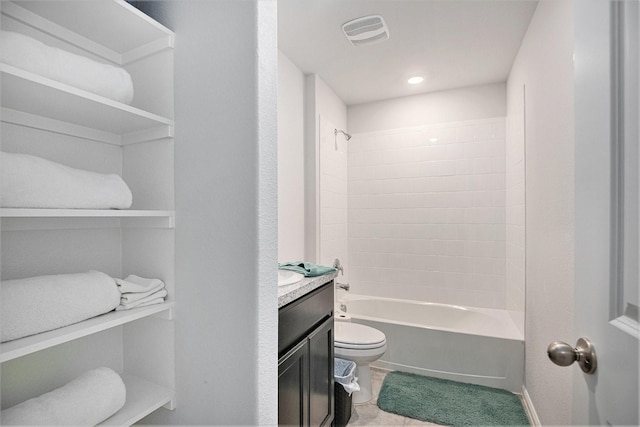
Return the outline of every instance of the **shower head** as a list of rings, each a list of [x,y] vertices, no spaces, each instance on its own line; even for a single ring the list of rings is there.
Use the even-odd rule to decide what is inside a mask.
[[[337,135],[338,133],[342,133],[345,137],[345,138],[348,142],[352,137],[351,135],[342,130],[334,129],[334,135],[338,136]]]

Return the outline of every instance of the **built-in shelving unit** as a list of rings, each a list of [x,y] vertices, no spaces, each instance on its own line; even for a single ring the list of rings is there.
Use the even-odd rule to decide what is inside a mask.
[[[16,0],[0,2],[2,30],[22,33],[48,44],[98,61],[123,67],[132,77],[135,94],[131,104],[127,105],[0,62],[2,151],[30,154],[86,170],[120,174],[133,192],[133,207],[127,210],[0,208],[3,280],[48,274],[71,273],[95,269],[117,278],[132,274],[163,279],[169,294],[165,303],[129,310],[115,311],[62,328],[0,344],[2,409],[63,385],[92,367],[108,366],[121,374],[127,389],[127,403],[103,425],[130,425],[162,407],[172,410],[175,406],[174,245],[175,219],[173,179],[174,126],[173,113],[173,33],[123,0],[98,0],[87,2],[68,0]],[[14,381],[31,368],[38,371],[31,381]]]
[[[135,423],[145,416],[165,405],[173,405],[172,402],[175,392],[170,388],[161,386],[130,374],[123,374],[122,378],[126,388],[128,399],[123,408],[111,417],[104,421],[99,425],[120,426],[129,426]]]
[[[172,318],[173,301],[164,303],[130,310],[115,311],[80,322],[69,326],[7,342],[0,344],[0,362],[5,362],[20,357],[76,339],[137,320],[148,316],[163,315],[167,320]]]
[[[38,121],[37,117],[50,119],[87,128],[100,130],[117,135],[124,135],[147,130],[162,126],[167,127],[173,126],[173,121],[155,114],[55,81],[5,64],[1,64],[2,79],[3,113],[29,124],[29,117],[32,123],[38,127]],[[31,113],[20,115],[20,111]]]
[[[69,217],[114,217],[123,218],[140,217],[138,218],[165,217],[170,218],[174,216],[174,211],[148,210],[109,210],[87,209],[44,209],[22,208],[0,208],[0,217],[5,218],[46,218]]]

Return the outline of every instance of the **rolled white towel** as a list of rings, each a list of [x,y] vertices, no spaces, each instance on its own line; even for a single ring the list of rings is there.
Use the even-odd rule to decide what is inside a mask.
[[[50,275],[4,281],[0,282],[0,329],[2,342],[8,341],[70,325],[114,310],[119,305],[121,295],[114,280],[106,274],[96,271],[90,271],[85,273]]]
[[[126,387],[118,374],[109,368],[103,367],[88,371],[65,385],[52,391],[28,400],[2,411],[0,417],[3,425],[52,425],[93,426],[112,416],[124,406],[126,399]]]
[[[20,33],[5,31],[0,31],[0,61],[16,67],[65,84],[127,104],[131,103],[134,93],[133,84],[130,74],[122,68],[100,62],[57,48],[46,45],[40,41]]]
[[[121,293],[133,293],[155,291],[162,289],[165,285],[164,282],[156,278],[145,278],[135,275],[130,275],[123,279],[115,279]]]
[[[70,167],[31,155],[0,152],[0,206],[11,208],[67,208],[90,209],[126,209],[132,206],[132,192],[120,176],[113,174],[102,174]]]

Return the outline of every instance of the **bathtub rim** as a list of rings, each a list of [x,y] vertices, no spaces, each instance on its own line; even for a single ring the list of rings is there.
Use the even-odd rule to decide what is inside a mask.
[[[397,298],[351,293],[345,293],[336,297],[336,316],[343,314],[354,319],[360,319],[372,321],[385,322],[412,327],[423,328],[431,330],[437,330],[455,333],[496,338],[524,342],[524,335],[517,326],[507,310],[473,307],[459,305],[422,301],[417,301]],[[497,333],[489,333],[482,331],[470,331],[457,328],[450,328],[442,326],[425,325],[417,323],[371,316],[355,313],[349,311],[349,300],[371,300],[371,299],[404,303],[416,305],[435,306],[464,311],[468,311],[493,318],[503,322],[505,329]],[[341,304],[346,304],[347,310],[345,313],[339,309]]]

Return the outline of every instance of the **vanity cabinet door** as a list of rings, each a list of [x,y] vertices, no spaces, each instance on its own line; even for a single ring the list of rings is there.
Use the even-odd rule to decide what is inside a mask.
[[[333,280],[326,284],[279,310],[279,338],[278,349],[279,353],[278,418],[279,425],[313,427],[330,426],[334,417],[334,380],[333,376],[334,354]]]
[[[330,425],[333,420],[334,412],[334,335],[334,319],[331,317],[309,335],[309,350],[310,356],[309,360],[310,366],[309,388],[310,396],[309,407],[310,417],[310,427]]]
[[[308,410],[309,398],[308,386],[309,382],[309,342],[305,339],[280,359],[279,363],[278,398],[278,423],[282,426],[309,426],[309,412]]]

